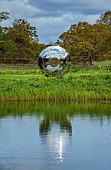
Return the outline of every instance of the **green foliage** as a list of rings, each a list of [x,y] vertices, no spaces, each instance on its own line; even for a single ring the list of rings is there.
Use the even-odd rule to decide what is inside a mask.
[[[13,26],[9,28],[6,28],[0,27],[0,63],[14,63],[12,64],[21,63],[29,63],[35,60],[37,60],[37,58],[39,54],[40,53],[42,48],[42,44],[39,45],[38,42],[38,38],[37,31],[35,27],[30,25],[30,23],[29,23],[23,19],[18,19],[13,21]]]
[[[59,40],[54,44],[58,44],[64,48],[69,52],[71,60],[74,64],[82,63],[84,65],[88,65],[86,64],[92,65],[94,61],[109,60],[111,60],[111,11],[106,11],[105,13],[101,15],[99,21],[98,19],[97,23],[92,25],[86,22],[78,22],[78,24],[74,24],[70,26],[69,30],[61,34]],[[0,63],[10,63],[14,64],[19,63],[32,63],[36,61],[41,51],[46,47],[53,44],[44,45],[46,44],[39,44],[37,30],[35,26],[31,26],[26,20],[22,19],[17,19],[13,21],[13,25],[9,28],[0,26]],[[1,12],[0,15],[0,22],[9,18],[9,13],[7,12]]]
[[[42,74],[35,69],[35,71],[27,70],[21,70],[13,72],[9,72],[7,67],[6,71],[5,69],[1,69],[0,82],[0,100],[2,101],[9,100],[15,100],[20,101],[18,100],[35,101],[33,100],[42,101],[75,101],[73,100],[82,101],[92,100],[97,101],[111,101],[111,71],[106,68],[98,68],[100,67],[91,68],[87,67],[89,68],[78,68],[72,69],[67,73],[61,76],[53,76],[47,77]]]
[[[22,58],[27,59],[25,62],[27,61],[28,63],[28,59],[35,58],[36,58],[36,53],[38,45],[38,36],[36,32],[36,28],[31,26],[30,25],[27,21],[20,19],[19,20],[15,20],[13,23],[13,27],[9,29],[9,33],[8,34],[9,36],[17,46],[17,53],[15,53],[15,58],[16,56],[19,60],[20,63]]]
[[[76,62],[82,61],[85,65],[88,61],[92,66],[92,61],[96,61],[100,59],[102,60],[106,59],[104,53],[105,47],[106,49],[108,42],[111,40],[109,39],[108,41],[109,36],[111,32],[111,25],[97,24],[92,25],[86,22],[80,22],[76,25],[77,24],[71,25],[71,26],[69,30],[60,35],[61,44],[69,53],[71,57],[71,61],[72,60]],[[108,56],[108,51],[109,50],[105,51],[106,56]],[[106,41],[107,38],[107,43]]]

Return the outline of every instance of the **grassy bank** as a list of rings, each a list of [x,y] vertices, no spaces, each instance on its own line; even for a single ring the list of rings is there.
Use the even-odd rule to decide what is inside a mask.
[[[36,67],[33,67],[33,69],[25,69],[25,68],[17,70],[7,66],[6,68],[2,66],[0,69],[0,101],[13,100],[39,100],[44,101],[48,100],[53,101],[65,101],[76,100],[85,101],[89,100],[100,101],[111,101],[111,72],[110,68],[100,68],[96,66],[95,68],[75,68],[71,69],[68,73],[63,76],[53,77],[45,77],[42,73],[38,72]]]

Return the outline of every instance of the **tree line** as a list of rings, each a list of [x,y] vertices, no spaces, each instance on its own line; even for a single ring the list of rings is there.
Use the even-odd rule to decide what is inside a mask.
[[[79,22],[76,24],[71,25],[69,29],[65,32],[62,33],[59,38],[54,44],[55,46],[55,44],[59,45],[64,48],[68,51],[72,61],[76,63],[80,63],[82,62],[85,66],[88,62],[91,66],[93,61],[106,60],[111,60],[111,11],[108,11],[103,14],[100,17],[95,24],[90,24],[87,22]],[[4,27],[0,26],[0,63],[14,63],[12,64],[21,63],[32,63],[37,60],[37,58],[42,50],[48,46],[52,45],[51,44],[47,44],[47,45],[39,43],[39,40],[36,27],[30,25],[26,20],[22,19],[17,19],[13,21],[12,27]],[[1,12],[0,15],[0,23],[4,20],[9,19],[9,13],[7,12]]]
[[[6,28],[8,27],[1,27],[0,25],[0,62],[3,63],[14,63],[12,64],[21,63],[31,63],[37,60],[37,57],[45,45],[41,44],[39,44],[37,30],[35,27],[30,25],[26,20],[22,19],[17,19],[15,20],[14,21],[12,27]],[[0,21],[5,20],[9,18],[9,13],[5,12],[1,12],[3,13],[0,13]]]

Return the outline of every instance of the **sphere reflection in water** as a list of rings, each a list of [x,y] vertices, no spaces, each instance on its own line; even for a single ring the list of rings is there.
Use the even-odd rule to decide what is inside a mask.
[[[70,140],[68,132],[61,132],[60,133],[59,128],[58,126],[58,130],[56,126],[54,127],[52,127],[51,132],[48,134],[47,139],[48,137],[47,141],[48,143],[48,147],[49,149],[51,154],[53,154],[53,157],[57,160],[61,161],[63,160],[63,156],[65,152],[66,145],[69,143],[69,138]],[[55,129],[56,127],[56,131]]]
[[[59,115],[59,116],[54,118],[53,116],[47,117],[49,116],[45,116],[43,120],[40,125],[39,132],[42,139],[43,144],[45,144],[45,146],[49,151],[49,152],[51,155],[51,160],[53,157],[53,159],[61,161],[63,160],[63,155],[65,152],[66,145],[69,143],[70,138],[72,135],[72,131],[71,122],[68,120],[66,115],[64,113],[63,115]]]
[[[38,58],[38,67],[39,65],[40,69],[43,69],[49,71],[57,71],[62,69],[64,64],[65,67],[67,61],[68,63],[70,60],[70,58],[68,52],[66,50],[59,46],[50,46],[46,48],[40,53],[40,54]]]

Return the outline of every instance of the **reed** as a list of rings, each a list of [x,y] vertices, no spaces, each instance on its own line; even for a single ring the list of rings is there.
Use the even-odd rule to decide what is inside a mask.
[[[34,71],[30,70],[26,71],[21,70],[13,72],[14,71],[8,72],[4,69],[5,71],[2,70],[0,73],[0,101],[13,100],[36,101],[34,100],[43,101],[74,101],[72,100],[81,101],[86,101],[90,100],[99,101],[111,101],[111,73],[110,69],[106,69],[100,68],[102,69],[95,68],[97,69],[91,68],[78,68],[80,69],[75,68],[70,70],[69,71],[69,72],[61,76],[62,75],[54,76],[47,77],[40,72],[36,70]]]

